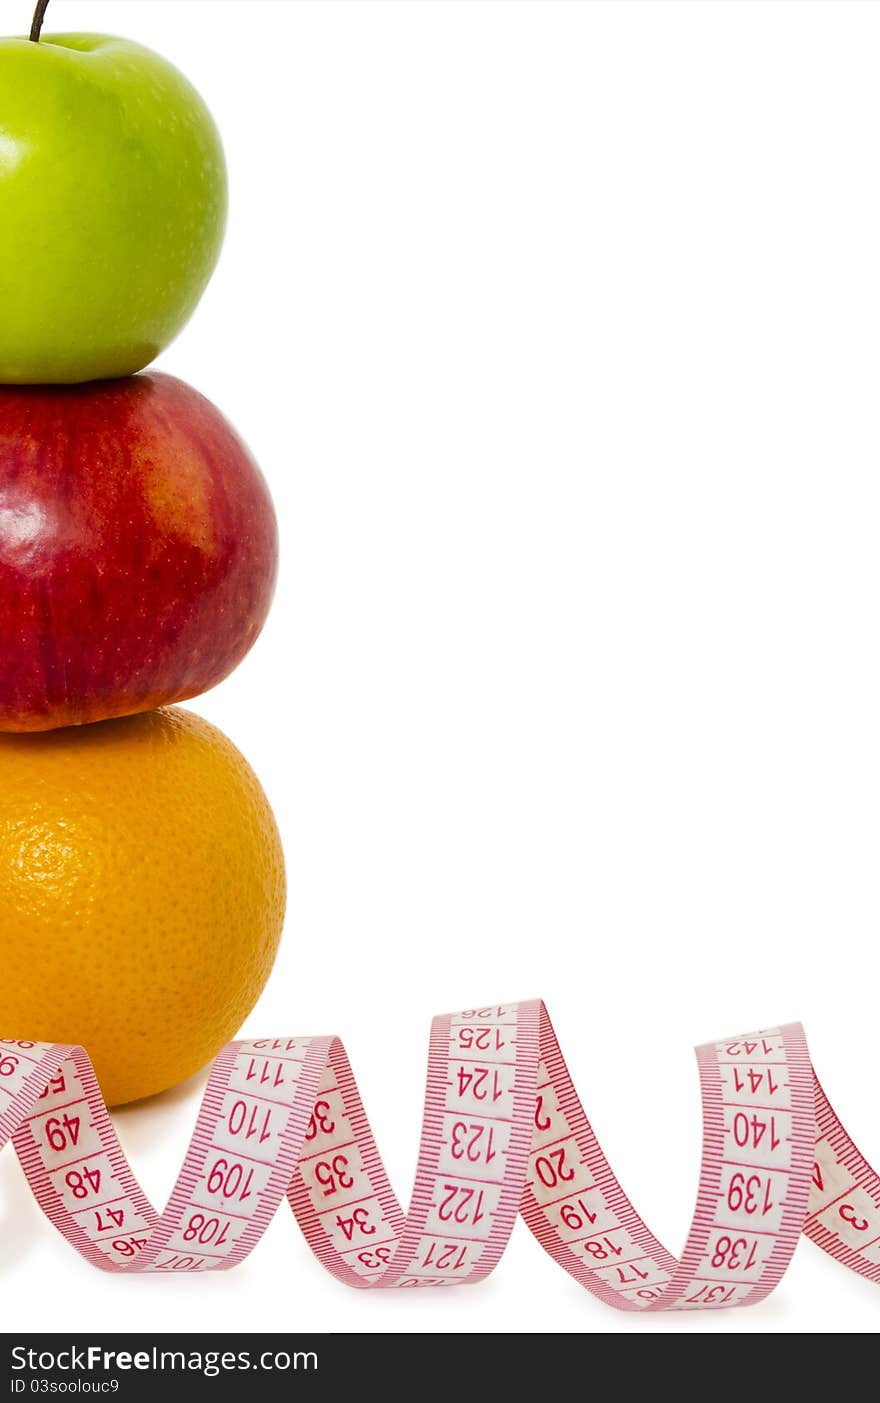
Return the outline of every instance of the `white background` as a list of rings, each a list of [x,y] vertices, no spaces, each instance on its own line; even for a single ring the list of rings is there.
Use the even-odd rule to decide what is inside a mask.
[[[805,1019],[820,1076],[866,1151],[880,1161],[877,1026],[880,816],[880,181],[880,6],[868,3],[299,3],[54,0],[47,29],[114,29],[162,50],[191,76],[213,107],[227,144],[233,196],[224,260],[193,323],[161,362],[215,398],[252,443],[274,490],[284,540],[282,581],[268,630],[236,676],[195,705],[232,735],[261,774],[280,818],[289,862],[289,920],[274,978],[246,1028],[254,1033],[342,1033],[391,1171],[405,1198],[414,1172],[429,1015],[478,1001],[544,995],[599,1136],[634,1199],[673,1249],[683,1241],[695,1190],[700,1132],[692,1043],[779,1019]],[[38,1215],[11,1151],[0,1160],[0,1268],[5,1327],[289,1330],[857,1332],[877,1328],[880,1295],[804,1244],[776,1297],[754,1310],[707,1317],[621,1318],[580,1291],[520,1228],[492,1281],[450,1293],[353,1294],[321,1271],[285,1209],[251,1259],[230,1276],[112,1280],[81,1263]],[[175,1176],[194,1119],[199,1081],[116,1119],[149,1192],[161,1203]],[[4,5],[5,23],[27,26],[31,0]]]

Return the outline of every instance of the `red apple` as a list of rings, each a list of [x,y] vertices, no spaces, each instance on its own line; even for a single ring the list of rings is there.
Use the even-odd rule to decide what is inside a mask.
[[[134,713],[195,696],[216,684],[238,664],[259,634],[271,601],[277,571],[277,527],[268,488],[250,453],[216,408],[193,389],[168,375],[150,374],[78,386],[0,387],[0,731],[39,731]]]

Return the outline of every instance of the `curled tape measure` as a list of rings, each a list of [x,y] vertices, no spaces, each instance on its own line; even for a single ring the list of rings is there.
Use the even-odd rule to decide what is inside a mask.
[[[759,1302],[780,1281],[802,1232],[846,1266],[873,1281],[880,1280],[880,1181],[848,1137],[815,1078],[801,1026],[793,1023],[698,1049],[704,1124],[703,1156],[696,1210],[682,1257],[675,1260],[646,1227],[619,1186],[576,1095],[543,1002],[477,1008],[433,1020],[426,1102],[416,1182],[408,1214],[402,1211],[385,1174],[342,1043],[336,1038],[262,1039],[229,1043],[213,1065],[186,1160],[163,1215],[150,1206],[122,1152],[87,1055],[81,1048],[19,1041],[0,1044],[0,1145],[11,1137],[28,1180],[44,1212],[81,1255],[103,1271],[198,1272],[231,1268],[252,1251],[285,1194],[312,1250],[327,1269],[349,1286],[421,1288],[480,1281],[497,1265],[519,1212],[546,1251],[580,1283],[610,1305],[623,1310],[713,1309]]]

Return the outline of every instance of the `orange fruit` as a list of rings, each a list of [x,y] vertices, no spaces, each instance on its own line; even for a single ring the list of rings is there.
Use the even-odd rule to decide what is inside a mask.
[[[253,1006],[269,975],[281,932],[285,899],[284,865],[279,836],[268,801],[249,765],[222,732],[189,711],[170,709],[35,735],[0,735],[0,1033],[3,1037],[79,1043],[89,1051],[108,1104],[120,1104],[164,1090],[198,1070],[233,1036]]]

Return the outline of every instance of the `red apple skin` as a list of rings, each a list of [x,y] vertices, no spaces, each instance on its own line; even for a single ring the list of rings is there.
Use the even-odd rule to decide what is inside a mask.
[[[277,571],[277,525],[267,486],[252,456],[218,410],[194,389],[167,375],[153,373],[77,386],[0,387],[0,731],[40,731],[135,713],[192,697],[212,687],[235,668],[259,635],[271,602]]]

